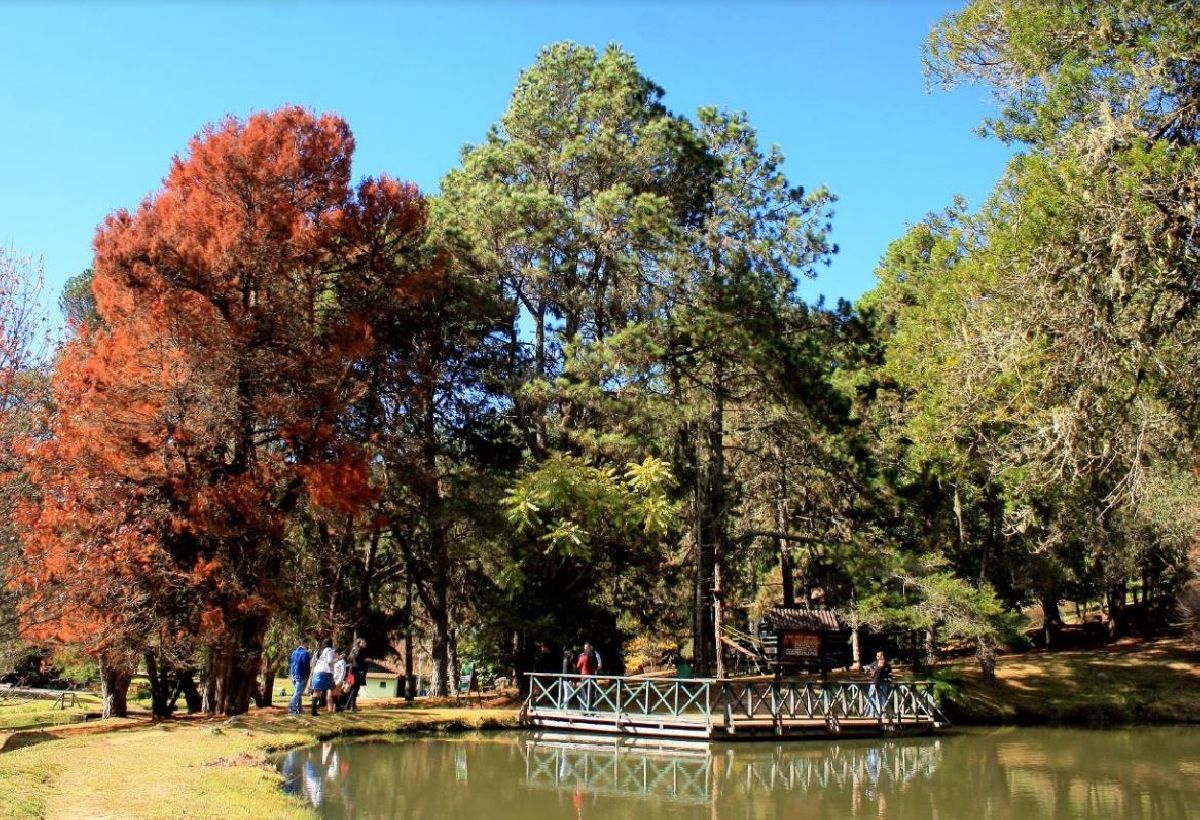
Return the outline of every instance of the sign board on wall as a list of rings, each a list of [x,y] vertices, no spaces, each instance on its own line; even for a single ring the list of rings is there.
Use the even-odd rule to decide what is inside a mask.
[[[781,634],[784,659],[811,658],[819,656],[821,647],[821,639],[819,635],[810,633],[786,632]]]

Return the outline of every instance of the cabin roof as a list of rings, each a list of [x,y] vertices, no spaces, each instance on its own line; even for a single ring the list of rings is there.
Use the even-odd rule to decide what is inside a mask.
[[[844,626],[833,610],[822,608],[792,607],[773,607],[765,613],[764,617],[775,630],[794,631],[825,632],[842,630]]]
[[[383,674],[394,676],[398,678],[404,677],[404,672],[401,666],[390,658],[380,658],[382,659],[369,658],[367,664],[368,674],[375,673],[376,675]]]

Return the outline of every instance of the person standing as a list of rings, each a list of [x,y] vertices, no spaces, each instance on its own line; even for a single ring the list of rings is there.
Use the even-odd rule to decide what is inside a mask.
[[[357,711],[357,698],[361,687],[365,685],[367,673],[367,652],[365,639],[359,637],[350,653],[348,662],[353,681],[349,683],[349,695],[346,706],[347,711]]]
[[[324,700],[329,711],[334,712],[333,691],[333,670],[336,658],[332,640],[327,638],[323,643],[322,648],[313,664],[312,671],[312,688],[314,695],[313,711],[315,715],[319,700]]]
[[[345,685],[348,673],[348,666],[345,653],[339,649],[336,653],[336,658],[333,669],[333,688],[332,695],[335,708],[335,711],[340,711],[339,704],[342,696],[345,692]]]
[[[868,698],[870,705],[870,717],[882,717],[890,694],[890,683],[892,679],[892,666],[887,662],[884,651],[878,651],[875,662],[869,667],[871,683],[868,692]]]
[[[585,643],[583,651],[576,660],[576,673],[585,677],[593,677],[599,674],[602,669],[602,660],[600,655],[590,643]],[[594,681],[583,680],[581,684],[581,695],[584,711],[590,711],[595,700],[594,696],[596,685]]]
[[[288,706],[288,714],[300,714],[304,691],[307,685],[310,671],[310,656],[307,646],[307,639],[301,638],[299,644],[290,656],[289,674],[294,687],[294,692]]]

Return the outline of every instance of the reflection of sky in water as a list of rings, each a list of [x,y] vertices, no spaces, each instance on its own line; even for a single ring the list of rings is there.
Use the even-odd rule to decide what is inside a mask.
[[[1200,785],[1179,773],[1200,767],[1200,732],[1158,728],[1108,732],[1032,729],[979,730],[940,736],[841,741],[717,744],[503,733],[461,737],[326,743],[286,754],[279,761],[287,790],[317,807],[321,816],[427,818],[458,816],[532,820],[543,817],[604,818],[781,817],[967,817],[977,820],[1041,817],[1128,818],[1181,818],[1200,803]]]

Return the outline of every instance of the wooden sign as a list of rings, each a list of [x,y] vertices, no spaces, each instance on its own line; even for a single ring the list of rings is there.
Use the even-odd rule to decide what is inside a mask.
[[[820,656],[821,640],[820,635],[809,633],[785,632],[781,635],[783,647],[783,656],[785,660],[800,658],[808,658]]]

